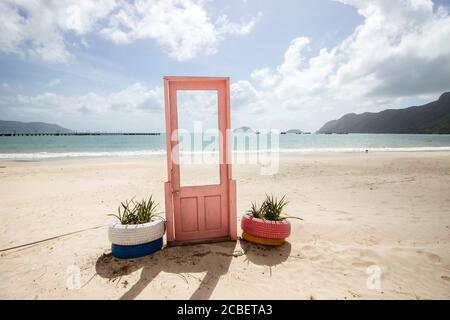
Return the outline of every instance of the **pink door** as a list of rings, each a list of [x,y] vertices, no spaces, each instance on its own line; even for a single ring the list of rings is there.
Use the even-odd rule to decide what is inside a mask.
[[[164,77],[165,89],[166,129],[168,181],[165,185],[166,205],[167,237],[168,245],[190,242],[216,241],[237,238],[236,229],[236,185],[231,176],[230,145],[229,139],[230,117],[229,78],[191,77]],[[176,147],[179,143],[177,130],[178,126],[177,90],[212,90],[217,92],[218,112],[218,128],[221,136],[219,140],[220,160],[219,166],[220,178],[220,183],[212,185],[190,186],[180,185],[180,174],[179,155]]]

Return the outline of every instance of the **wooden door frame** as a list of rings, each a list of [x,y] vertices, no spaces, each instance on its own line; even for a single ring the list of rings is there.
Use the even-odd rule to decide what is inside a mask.
[[[232,179],[231,152],[231,141],[230,130],[231,126],[230,105],[230,84],[229,77],[203,77],[181,76],[164,76],[164,94],[166,129],[167,169],[168,181],[164,184],[165,192],[165,207],[167,234],[167,241],[168,245],[173,245],[180,244],[176,237],[174,216],[173,189],[173,158],[172,151],[178,142],[178,136],[176,140],[172,141],[172,119],[178,119],[177,110],[171,110],[170,105],[170,97],[171,87],[181,83],[185,87],[190,87],[194,90],[202,90],[202,83],[203,84],[215,84],[224,85],[225,89],[225,104],[222,106],[226,109],[217,112],[225,117],[221,119],[226,124],[225,128],[226,132],[223,136],[223,153],[220,159],[220,166],[226,166],[226,180],[220,183],[226,183],[228,195],[228,239],[233,240],[237,239],[236,200],[236,181]],[[201,242],[208,242],[220,239],[201,239]],[[212,90],[206,87],[203,90]],[[194,240],[188,242],[198,242]],[[191,89],[182,89],[186,91]]]

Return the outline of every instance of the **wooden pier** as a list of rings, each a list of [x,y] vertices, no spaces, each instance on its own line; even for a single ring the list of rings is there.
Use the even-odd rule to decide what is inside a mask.
[[[13,132],[15,133],[0,133],[1,138],[2,137],[19,136],[94,136],[117,135],[115,136],[122,135],[139,135],[139,136],[143,135],[147,136],[148,135],[160,135],[161,133],[154,132],[146,133],[96,133],[98,132],[92,133],[83,132],[63,133],[19,133]]]

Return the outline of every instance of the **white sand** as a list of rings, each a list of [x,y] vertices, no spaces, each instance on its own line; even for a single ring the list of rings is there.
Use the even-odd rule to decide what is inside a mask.
[[[238,215],[243,214],[253,200],[261,200],[265,193],[286,194],[289,201],[287,213],[303,217],[305,221],[292,220],[293,228],[289,242],[278,248],[269,249],[242,241],[169,248],[148,257],[131,261],[119,261],[108,255],[110,248],[105,227],[81,232],[31,246],[0,252],[0,298],[53,299],[95,298],[182,299],[196,298],[311,299],[450,299],[450,153],[439,152],[417,153],[330,154],[326,155],[283,156],[279,173],[274,176],[261,176],[256,166],[234,166],[234,177],[238,183]],[[11,247],[91,227],[107,225],[119,202],[133,196],[146,197],[152,192],[163,208],[163,183],[166,179],[165,157],[148,158],[125,158],[89,159],[37,162],[0,162],[0,249]],[[367,267],[377,265],[382,272],[381,290],[367,289]],[[75,273],[79,267],[81,289],[66,288]],[[195,174],[207,176],[212,172],[201,170]]]

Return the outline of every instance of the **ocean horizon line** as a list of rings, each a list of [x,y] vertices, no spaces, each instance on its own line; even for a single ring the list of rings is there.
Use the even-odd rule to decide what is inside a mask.
[[[0,161],[31,160],[69,159],[70,158],[90,158],[113,157],[153,156],[159,156],[166,155],[166,150],[137,150],[133,151],[105,151],[91,152],[87,151],[71,152],[39,152],[17,153],[0,153]],[[232,154],[253,154],[257,153],[266,154],[270,153],[291,154],[304,154],[327,153],[342,153],[389,152],[429,152],[450,151],[450,146],[446,147],[390,147],[382,148],[378,147],[370,148],[328,148],[280,149],[248,150],[233,150]],[[190,151],[180,153],[183,155],[208,154],[213,154],[217,152]]]

